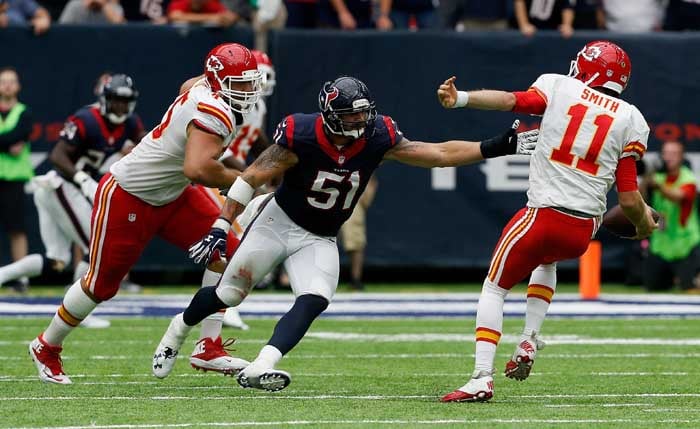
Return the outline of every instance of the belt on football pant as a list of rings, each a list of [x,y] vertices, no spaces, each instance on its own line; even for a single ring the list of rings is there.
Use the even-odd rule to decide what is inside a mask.
[[[555,210],[559,211],[563,213],[578,217],[587,218],[594,218],[598,217],[598,216],[583,212],[566,208],[564,207],[554,206],[556,207],[549,207]]]

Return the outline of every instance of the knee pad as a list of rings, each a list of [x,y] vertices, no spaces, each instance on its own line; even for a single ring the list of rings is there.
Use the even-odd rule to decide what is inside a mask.
[[[216,290],[216,294],[221,301],[225,304],[230,307],[234,307],[239,305],[247,295],[245,292],[237,288],[232,285],[219,284]]]

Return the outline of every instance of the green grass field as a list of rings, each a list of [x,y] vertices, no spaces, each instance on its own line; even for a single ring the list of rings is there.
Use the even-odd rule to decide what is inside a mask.
[[[641,427],[700,428],[700,347],[697,340],[700,329],[699,319],[582,320],[554,319],[545,321],[544,339],[550,342],[537,358],[531,377],[522,383],[503,378],[501,371],[514,347],[513,339],[499,345],[495,397],[488,403],[440,404],[438,397],[462,385],[473,367],[473,320],[318,320],[301,344],[279,366],[292,374],[293,382],[285,391],[273,393],[240,388],[232,378],[195,372],[184,358],[179,360],[171,377],[159,381],[150,375],[151,353],[169,321],[165,319],[114,319],[112,328],[100,330],[79,329],[65,342],[64,367],[75,383],[67,387],[40,383],[27,353],[27,342],[45,327],[47,319],[2,318],[0,346],[0,427],[96,427],[100,428],[223,427],[298,427],[309,428],[408,427],[563,427],[600,428]],[[225,331],[239,337],[236,355],[251,360],[270,335],[275,320],[253,318],[250,332]],[[504,334],[517,335],[523,322],[518,319],[505,319]],[[194,341],[189,341],[180,356],[188,356]]]

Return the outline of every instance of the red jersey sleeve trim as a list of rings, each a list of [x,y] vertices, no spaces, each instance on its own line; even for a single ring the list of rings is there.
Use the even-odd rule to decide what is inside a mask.
[[[633,153],[637,155],[639,159],[641,159],[645,153],[646,150],[644,146],[640,143],[636,141],[635,142],[631,142],[626,145],[623,149],[623,153]]]
[[[233,125],[229,117],[222,111],[218,108],[214,106],[201,102],[199,102],[197,106],[198,111],[209,114],[215,117],[221,121],[228,129],[229,133],[233,132]]]
[[[631,192],[638,189],[636,165],[635,159],[631,157],[626,157],[619,160],[617,168],[615,172],[617,188],[617,192]]]
[[[193,122],[195,126],[205,132],[215,135],[223,137],[225,137],[226,136],[221,136],[221,134],[213,130],[198,120],[193,118]]]
[[[75,122],[78,128],[78,133],[81,140],[85,140],[86,136],[86,131],[84,123],[81,119],[77,118],[74,118],[74,122]]]
[[[391,145],[392,146],[394,146],[396,141],[396,132],[391,118],[387,116],[384,116],[383,119],[388,131],[390,137]]]
[[[527,91],[512,92],[516,99],[515,105],[513,111],[517,113],[522,113],[538,115],[542,115],[546,109],[547,103],[546,97],[537,90],[532,88]]]
[[[531,87],[527,90],[529,91],[533,91],[537,93],[545,102],[547,105],[548,103],[548,99],[545,93],[536,87],[534,86]]]
[[[294,117],[292,116],[288,116],[286,120],[287,124],[285,134],[286,135],[287,145],[290,150],[292,150],[294,142]]]

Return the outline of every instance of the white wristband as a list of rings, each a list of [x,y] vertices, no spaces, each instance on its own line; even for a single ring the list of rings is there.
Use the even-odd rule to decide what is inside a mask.
[[[227,197],[231,199],[236,201],[244,206],[248,204],[254,195],[255,189],[242,178],[238,177],[233,184],[227,193]]]
[[[73,177],[73,182],[79,185],[80,185],[91,177],[85,172],[81,170],[78,170]]]
[[[212,228],[216,228],[224,230],[226,232],[228,232],[230,228],[231,224],[230,222],[225,219],[221,217],[220,217],[213,223]]]
[[[469,97],[469,93],[466,91],[458,91],[457,95],[457,99],[455,103],[452,108],[458,108],[465,107],[468,103]]]

